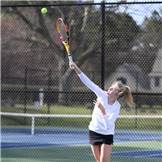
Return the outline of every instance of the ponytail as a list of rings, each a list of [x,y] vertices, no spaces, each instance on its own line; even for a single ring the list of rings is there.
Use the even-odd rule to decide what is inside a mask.
[[[124,99],[129,107],[133,107],[134,106],[133,97],[129,86],[125,86],[124,84],[123,90],[119,93],[119,97],[124,97]]]
[[[130,87],[126,85],[125,85],[120,81],[115,81],[112,85],[112,86],[115,85],[119,88],[119,98],[123,97],[126,103],[129,107],[134,107],[133,97],[131,91]]]

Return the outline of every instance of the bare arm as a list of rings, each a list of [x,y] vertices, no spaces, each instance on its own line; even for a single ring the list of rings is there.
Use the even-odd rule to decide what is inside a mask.
[[[105,109],[99,100],[98,99],[95,103],[95,107],[96,105],[101,111],[103,115],[106,115],[106,113]]]

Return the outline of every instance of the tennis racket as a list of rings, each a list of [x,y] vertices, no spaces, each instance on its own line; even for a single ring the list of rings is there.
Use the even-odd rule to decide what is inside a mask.
[[[72,63],[73,62],[72,57],[70,52],[69,37],[69,31],[68,26],[64,24],[64,22],[62,18],[58,18],[56,22],[56,31],[59,35],[60,39],[66,50],[68,56],[69,62],[70,63]]]

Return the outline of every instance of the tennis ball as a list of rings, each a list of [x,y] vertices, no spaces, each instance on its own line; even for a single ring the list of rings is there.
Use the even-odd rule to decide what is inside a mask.
[[[48,12],[47,8],[42,8],[41,11],[42,14],[46,14]]]

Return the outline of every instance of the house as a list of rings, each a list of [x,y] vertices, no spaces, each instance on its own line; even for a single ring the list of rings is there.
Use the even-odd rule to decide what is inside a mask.
[[[105,85],[105,89],[108,89],[112,83],[116,80],[120,80],[131,87],[132,92],[139,92],[152,94],[153,93],[157,94],[157,93],[161,94],[162,92],[162,49],[159,49],[156,59],[155,59],[153,67],[151,72],[149,75],[144,73],[137,65],[133,64],[128,64],[126,63],[119,66],[114,73],[112,73],[110,77],[106,80]],[[142,104],[143,103],[149,105],[162,105],[162,100],[161,95],[144,95],[138,98],[138,104]]]
[[[155,93],[162,93],[162,47],[160,50],[159,48],[158,54],[154,63],[151,73],[149,75],[150,77],[151,91]]]
[[[134,92],[149,92],[150,88],[150,83],[149,76],[144,73],[137,65],[133,64],[129,64],[125,63],[125,64],[120,65],[112,75],[106,80],[105,85],[105,89],[106,89],[116,80],[120,80],[125,84],[129,85],[131,88],[133,93]]]

